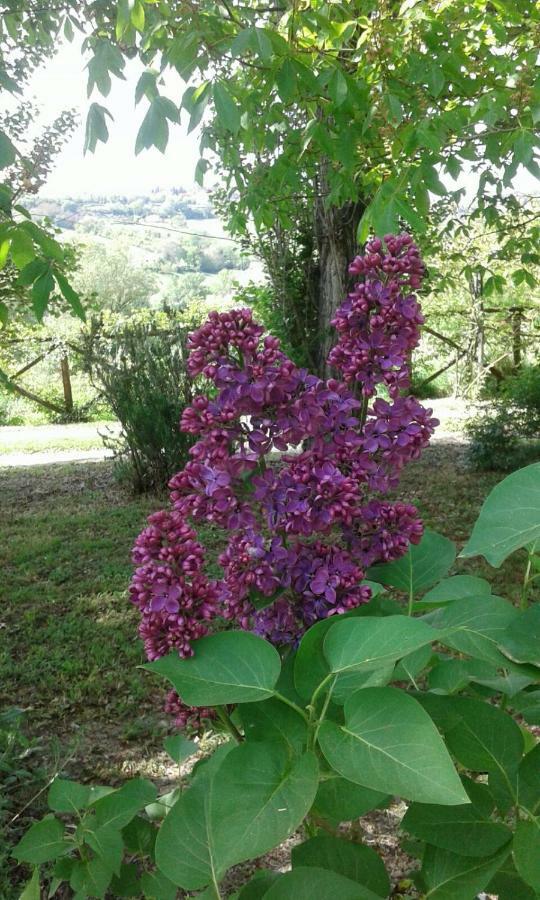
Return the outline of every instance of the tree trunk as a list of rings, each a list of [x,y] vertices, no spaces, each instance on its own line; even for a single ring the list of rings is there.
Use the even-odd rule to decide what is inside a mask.
[[[318,369],[320,375],[328,375],[327,356],[335,341],[335,336],[331,327],[331,321],[337,309],[346,297],[348,290],[348,266],[358,251],[357,230],[365,205],[360,201],[348,203],[341,207],[329,206],[325,203],[324,177],[323,176],[315,207],[315,231],[318,254],[318,320],[320,340],[318,358]]]

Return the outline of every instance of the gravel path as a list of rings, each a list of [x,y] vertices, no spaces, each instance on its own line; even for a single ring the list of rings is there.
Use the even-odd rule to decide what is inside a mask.
[[[0,426],[0,467],[21,467],[85,461],[97,461],[112,457],[112,451],[104,448],[101,433],[119,434],[120,426],[118,422],[97,422],[62,425],[19,426]],[[465,439],[460,427],[467,418],[467,408],[464,401],[451,398],[422,401],[423,405],[433,408],[434,415],[442,422],[431,442],[463,444]]]

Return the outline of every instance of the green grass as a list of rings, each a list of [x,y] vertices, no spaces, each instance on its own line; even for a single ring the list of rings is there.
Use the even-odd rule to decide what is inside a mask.
[[[10,514],[4,520],[0,558],[5,594],[3,619],[5,627],[0,658],[0,704],[12,702],[32,708],[32,719],[64,719],[68,716],[82,721],[98,707],[108,707],[117,715],[133,715],[148,690],[137,665],[142,662],[141,647],[136,635],[137,615],[125,596],[131,569],[129,554],[131,545],[147,514],[158,505],[157,499],[139,498],[119,503],[112,493],[80,486],[77,492],[62,491],[59,496],[53,492],[22,511],[17,510],[16,496]],[[79,472],[72,467],[61,467],[55,477],[65,485],[80,479]],[[12,470],[2,478],[15,486],[20,470]]]
[[[137,632],[139,613],[129,602],[127,590],[132,571],[130,550],[149,513],[166,505],[167,497],[128,497],[112,482],[110,463],[0,470],[0,488],[5,512],[1,523],[0,566],[3,587],[2,636],[0,651],[0,707],[11,704],[30,708],[33,732],[46,725],[62,735],[75,724],[79,727],[105,719],[116,724],[120,733],[143,714],[161,715],[162,686],[137,667],[145,660]],[[206,543],[214,541],[212,533],[206,531]]]

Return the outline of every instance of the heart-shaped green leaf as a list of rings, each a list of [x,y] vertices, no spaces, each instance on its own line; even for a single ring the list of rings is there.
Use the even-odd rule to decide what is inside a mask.
[[[406,799],[449,805],[468,803],[469,799],[463,787],[441,738],[430,717],[414,699],[396,688],[365,688],[352,696],[345,704],[345,726],[340,726],[330,721],[323,722],[319,734],[319,742],[323,753],[331,767],[345,778],[383,793],[396,794]]]
[[[144,667],[166,677],[187,704],[195,706],[211,706],[264,700],[272,695],[280,672],[280,656],[272,645],[253,634],[242,631],[218,632],[193,642],[194,657],[182,659],[174,652]]]

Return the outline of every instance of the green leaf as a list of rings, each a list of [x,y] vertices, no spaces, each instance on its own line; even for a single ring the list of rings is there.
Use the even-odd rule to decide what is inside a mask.
[[[446,196],[448,191],[444,184],[440,179],[437,171],[435,167],[429,163],[423,163],[421,167],[421,171],[424,184],[430,192],[439,196]]]
[[[456,552],[453,542],[433,531],[426,529],[419,545],[411,545],[404,556],[393,562],[372,567],[368,571],[367,576],[374,580],[397,588],[413,595],[429,587],[445,576],[455,560]]]
[[[259,742],[270,741],[281,741],[287,746],[290,753],[294,755],[300,753],[305,749],[307,738],[307,726],[305,721],[295,710],[278,700],[271,698],[262,702],[251,704],[243,704],[239,710],[245,734],[246,740]]]
[[[510,554],[518,549],[534,543],[540,538],[540,463],[535,463],[513,473],[495,486],[484,502],[470,538],[460,556],[466,558],[481,555],[494,567],[499,567]]]
[[[429,674],[428,682],[430,690],[440,694],[452,694],[459,691],[478,678],[489,678],[497,674],[497,670],[489,663],[480,660],[446,659],[438,662]]]
[[[219,632],[193,642],[194,656],[188,659],[180,659],[177,653],[172,653],[144,667],[165,676],[187,704],[195,706],[209,706],[265,700],[272,695],[280,670],[280,657],[274,647],[262,639],[248,632]]]
[[[355,670],[342,673],[336,677],[333,687],[331,696],[332,702],[339,705],[343,705],[350,696],[358,690],[369,687],[385,686],[393,679],[394,671],[394,664],[390,663],[373,671],[361,672]]]
[[[510,624],[519,614],[511,604],[501,598],[494,595],[483,594],[474,600],[469,598],[453,601],[436,611],[424,617],[433,627],[447,632],[440,640],[446,645],[459,652],[496,665],[511,668],[512,664],[506,659],[498,648],[498,644]]]
[[[9,254],[11,243],[12,242],[8,239],[0,242],[0,270],[3,269],[7,261]]]
[[[137,83],[135,90],[135,104],[138,104],[143,97],[145,97],[151,102],[158,96],[157,81],[157,73],[150,70],[145,70],[141,75]]]
[[[438,97],[443,89],[445,82],[445,78],[444,73],[440,66],[436,62],[432,62],[428,67],[426,76],[428,88],[433,97]]]
[[[255,30],[255,35],[256,39],[255,46],[262,61],[267,63],[272,58],[273,54],[272,42],[270,41],[269,37],[264,29],[257,27]]]
[[[139,882],[137,865],[134,863],[123,863],[120,868],[120,874],[113,876],[110,886],[112,896],[117,897],[134,897],[139,898],[141,894],[141,882]]]
[[[232,41],[230,48],[231,55],[235,57],[241,57],[245,54],[246,50],[254,50],[256,45],[256,38],[255,29],[251,27],[240,30]]]
[[[368,889],[335,872],[331,872],[322,868],[299,867],[278,878],[264,896],[265,900],[321,900],[376,900],[381,898]]]
[[[108,868],[118,876],[120,873],[120,868],[123,856],[124,849],[122,837],[121,833],[112,826],[108,825],[96,828],[90,827],[85,830],[85,841]]]
[[[213,94],[217,117],[220,123],[229,131],[236,135],[240,128],[240,122],[241,114],[229,91],[223,82],[217,81],[213,87]]]
[[[328,835],[320,835],[292,848],[291,858],[293,869],[300,867],[316,867],[335,872],[370,889],[376,896],[387,897],[390,892],[390,882],[383,861],[373,849],[353,842]]]
[[[21,269],[28,265],[31,261],[35,259],[36,254],[32,238],[26,232],[23,227],[16,227],[11,232],[11,257],[14,264],[17,268]]]
[[[389,93],[385,97],[391,115],[395,121],[399,124],[403,121],[403,108],[401,103],[399,99],[395,94]]]
[[[449,805],[467,803],[468,799],[439,734],[430,717],[416,701],[402,691],[389,687],[365,689],[354,694],[345,704],[345,726],[339,726],[329,721],[323,722],[318,736],[322,752],[333,769],[349,780],[384,793],[396,794],[406,799]]]
[[[390,664],[439,638],[441,634],[421,620],[403,616],[391,616],[383,618],[361,618],[335,622],[324,639],[324,652],[332,672],[337,673],[351,671],[370,671]]]
[[[54,279],[49,269],[36,279],[32,287],[31,293],[33,310],[38,321],[41,322],[52,292],[54,288]]]
[[[117,829],[122,829],[133,819],[136,813],[155,800],[156,794],[156,788],[148,780],[136,778],[127,782],[119,789],[96,801],[93,805],[96,817],[96,824],[101,827],[108,826]]]
[[[145,17],[144,4],[139,0],[135,0],[133,7],[131,11],[131,23],[136,30],[140,32],[144,31],[145,21]]]
[[[49,790],[48,797],[48,804],[49,808],[57,812],[73,813],[75,811],[86,808],[90,800],[90,787],[58,778],[56,778],[53,782]]]
[[[133,0],[118,0],[117,5],[117,10],[116,27],[115,32],[117,41],[121,41],[125,32],[128,28],[130,23],[130,14],[133,4]]]
[[[426,645],[414,651],[403,658],[398,664],[393,672],[391,680],[396,681],[410,680],[413,684],[416,678],[430,662],[433,656],[433,652],[430,645]]]
[[[214,877],[220,878],[227,868],[242,861],[261,855],[284,840],[302,821],[312,805],[318,784],[318,768],[315,756],[311,752],[291,760],[285,747],[278,743],[256,743],[246,742],[229,752],[219,767],[204,770],[190,788],[182,794],[161,827],[156,844],[156,859],[159,869],[174,883],[188,890],[203,888]]]
[[[92,103],[89,108],[86,122],[85,139],[83,151],[85,155],[89,151],[94,153],[98,142],[107,143],[109,136],[108,128],[105,117],[113,118],[110,112],[103,106],[97,103]]]
[[[345,101],[348,95],[348,83],[340,68],[339,67],[334,70],[328,84],[328,93],[335,106],[339,108]]]
[[[433,606],[439,606],[455,600],[468,598],[472,599],[484,594],[491,594],[491,586],[486,580],[475,576],[465,575],[455,575],[442,581],[434,587],[429,590],[415,605],[415,609],[421,609]]]
[[[151,102],[138,132],[135,145],[135,154],[137,155],[144,149],[148,149],[154,146],[164,154],[168,143],[169,133],[167,109],[162,102],[164,98],[158,97]]]
[[[328,778],[320,782],[314,802],[313,811],[317,815],[333,824],[356,819],[376,808],[386,805],[390,799],[388,795],[359,785],[337,776],[332,778]]]
[[[460,697],[446,699],[448,706],[454,715],[458,717],[453,725],[445,731],[446,742],[451,751],[463,766],[477,772],[495,772],[504,775],[517,767],[523,754],[523,737],[519,728],[512,718],[497,708],[478,700]]]
[[[84,321],[86,320],[86,314],[80,300],[79,296],[62,273],[55,271],[55,277],[61,292],[65,299],[67,300],[73,311],[78,317]]]
[[[519,874],[535,891],[540,892],[540,822],[536,820],[522,820],[517,823],[513,846],[513,855],[516,868]]]
[[[402,828],[419,839],[433,845],[465,856],[482,857],[493,855],[512,839],[512,832],[505,826],[482,816],[472,804],[451,807],[414,803],[409,808],[401,824]]]
[[[4,131],[0,130],[0,170],[6,168],[14,163],[16,159],[16,151],[14,146],[7,134]]]
[[[295,96],[297,85],[297,76],[295,68],[289,58],[285,58],[281,67],[276,74],[276,82],[280,98],[285,103],[289,103]]]
[[[164,743],[164,748],[176,764],[180,766],[183,761],[199,751],[199,745],[194,742],[187,739],[183,734],[179,733],[172,736],[167,737]]]
[[[142,857],[149,856],[153,858],[153,854],[157,833],[156,829],[151,822],[139,815],[137,815],[129,824],[122,829],[122,837],[127,851]]]
[[[111,880],[112,873],[108,866],[99,858],[97,857],[86,861],[76,861],[73,868],[70,881],[70,885],[77,895],[103,898]]]
[[[152,822],[162,820],[168,813],[177,800],[180,793],[180,788],[175,788],[172,790],[160,795],[159,796],[156,801],[149,804],[145,807],[145,813]]]
[[[536,604],[520,614],[511,622],[501,640],[499,646],[505,655],[515,662],[520,663],[531,663],[540,667],[540,604]],[[540,671],[538,675],[540,680]]]
[[[538,894],[528,885],[523,881],[517,872],[510,858],[508,858],[487,886],[486,891],[489,895],[493,895],[497,896],[498,900],[537,900]]]
[[[540,725],[540,690],[535,690],[531,691],[524,691],[513,697],[512,707],[515,711],[521,714],[528,723],[534,725]]]
[[[538,816],[540,812],[540,743],[527,753],[521,762],[518,771],[518,781],[517,779],[519,805],[527,810],[535,816]]]
[[[486,859],[480,859],[458,855],[448,851],[428,845],[425,850],[421,872],[421,877],[427,889],[425,896],[431,900],[462,900],[474,897],[487,886],[493,876],[508,856],[510,850],[505,848],[493,856]]]
[[[40,900],[41,896],[39,878],[39,869],[35,868],[31,880],[27,883],[20,896],[19,900]]]
[[[254,874],[250,882],[243,887],[237,897],[237,900],[262,900],[268,890],[279,877],[280,879],[280,873],[270,870],[257,870]]]
[[[63,824],[53,816],[47,815],[40,821],[31,826],[13,850],[13,856],[20,862],[26,862],[36,865],[55,859],[70,852],[74,845],[65,839]]]
[[[323,655],[323,644],[327,633],[334,623],[330,617],[316,623],[303,635],[295,657],[294,670],[294,683],[299,695],[306,701],[310,699],[314,691],[329,673],[329,668]]]
[[[177,894],[177,889],[175,885],[160,872],[156,871],[151,873],[145,872],[141,877],[140,883],[146,900],[176,900]]]

